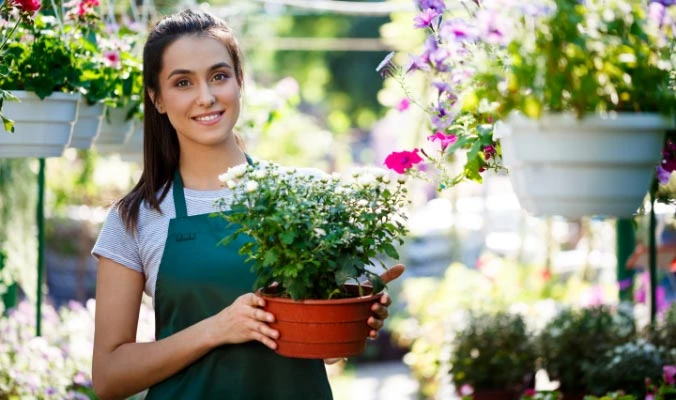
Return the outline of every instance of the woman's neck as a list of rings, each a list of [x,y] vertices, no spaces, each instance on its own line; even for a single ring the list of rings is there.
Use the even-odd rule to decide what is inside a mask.
[[[221,145],[217,146],[204,146],[193,143],[189,144],[181,144],[181,151],[179,164],[179,168],[183,182],[185,188],[196,190],[216,190],[222,188],[222,183],[218,180],[218,176],[224,173],[231,167],[247,162],[245,154],[237,145],[233,136],[232,136]]]

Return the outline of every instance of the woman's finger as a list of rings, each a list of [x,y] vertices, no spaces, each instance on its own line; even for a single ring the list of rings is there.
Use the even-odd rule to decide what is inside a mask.
[[[391,267],[381,274],[380,277],[383,281],[386,284],[392,281],[397,278],[405,271],[405,267],[401,264],[397,264],[397,265]]]

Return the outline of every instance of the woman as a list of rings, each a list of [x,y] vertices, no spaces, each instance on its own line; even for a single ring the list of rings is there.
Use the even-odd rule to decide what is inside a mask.
[[[137,185],[110,212],[92,252],[99,260],[96,295],[97,305],[93,363],[94,389],[101,398],[123,398],[150,388],[147,399],[328,399],[332,396],[322,360],[285,358],[274,353],[278,332],[269,327],[275,316],[263,310],[264,300],[250,293],[255,279],[238,253],[239,246],[214,246],[226,233],[225,223],[209,217],[216,199],[228,196],[228,189],[222,189],[217,177],[232,166],[251,161],[241,149],[233,129],[239,115],[243,74],[239,47],[229,27],[219,20],[203,12],[185,11],[160,22],[150,33],[144,49],[144,106],[145,114],[144,171]],[[135,343],[140,302],[143,290],[154,298],[157,342]],[[372,306],[374,316],[368,320],[373,338],[387,316],[388,297]]]

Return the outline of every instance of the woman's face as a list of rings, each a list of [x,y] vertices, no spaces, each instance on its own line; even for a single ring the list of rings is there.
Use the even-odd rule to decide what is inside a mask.
[[[166,114],[177,133],[182,147],[191,143],[210,146],[222,144],[232,137],[232,130],[238,118],[240,110],[240,88],[236,78],[233,61],[226,47],[219,41],[213,38],[204,36],[185,36],[175,41],[166,48],[163,57],[163,66],[159,76],[160,93],[156,101],[159,111]]]

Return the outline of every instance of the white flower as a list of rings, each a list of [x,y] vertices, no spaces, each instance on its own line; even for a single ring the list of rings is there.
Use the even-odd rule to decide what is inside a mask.
[[[326,235],[326,233],[324,229],[320,228],[314,228],[314,230],[315,234],[319,237],[322,237]]]
[[[497,121],[494,125],[493,132],[493,140],[498,140],[512,135],[512,130],[510,126],[501,121]]]
[[[228,180],[226,184],[229,189],[234,189],[237,185],[237,183],[233,180]]]
[[[245,186],[245,190],[247,193],[251,193],[256,191],[258,189],[259,185],[256,181],[247,181]]]
[[[235,178],[241,178],[245,175],[247,170],[248,164],[240,164],[238,165],[230,168],[229,171],[231,171]]]
[[[403,175],[402,175],[397,178],[397,182],[400,184],[405,184],[407,180],[405,176]]]
[[[357,178],[357,183],[362,186],[368,186],[376,182],[376,177],[373,175],[369,173],[364,173],[366,174],[359,175]]]
[[[258,169],[253,173],[254,178],[258,179],[262,179],[266,176],[266,172],[264,170]]]
[[[368,206],[369,202],[365,199],[360,199],[357,203],[358,206],[363,207],[364,207]]]
[[[341,174],[337,172],[333,172],[331,175],[331,179],[336,182],[340,181],[341,179]]]

